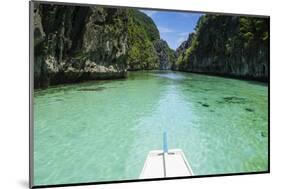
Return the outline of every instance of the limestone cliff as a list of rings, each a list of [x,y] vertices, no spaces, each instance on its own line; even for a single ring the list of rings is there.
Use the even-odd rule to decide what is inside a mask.
[[[175,52],[171,49],[169,47],[166,41],[162,40],[163,39],[159,39],[155,41],[154,42],[154,47],[156,51],[159,58],[159,69],[162,70],[167,70],[171,69],[172,65],[175,61]]]
[[[55,5],[39,3],[35,3],[34,12],[34,88],[42,88],[54,84],[73,82],[89,79],[101,79],[125,77],[126,73],[127,43],[127,26],[128,18],[126,9],[108,8],[104,8],[93,6],[88,7]]]
[[[173,55],[166,42],[160,39],[159,32],[152,19],[137,9],[117,8],[113,8],[98,6],[85,6],[63,5],[39,2],[34,2],[33,20],[34,36],[34,88],[44,88],[50,85],[65,83],[72,83],[84,80],[101,79],[110,79],[126,77],[127,70],[133,70],[166,69],[170,68]]]
[[[166,41],[160,39],[160,35],[158,30],[155,24],[151,18],[145,14],[135,9],[129,9],[128,40],[128,44],[129,48],[128,53],[128,70],[137,70],[166,69],[170,69],[171,66],[175,58],[174,52],[170,49]]]
[[[186,43],[181,46],[185,46],[184,50],[181,48],[177,50],[177,56],[178,58],[173,68],[182,71],[186,71],[211,74],[241,78],[252,79],[266,81],[268,80],[269,58],[269,18],[246,17],[240,16],[204,15],[199,20],[196,27],[195,34],[189,36],[187,45]]]

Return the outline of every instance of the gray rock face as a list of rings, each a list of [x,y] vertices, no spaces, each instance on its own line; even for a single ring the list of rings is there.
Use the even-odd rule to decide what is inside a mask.
[[[171,69],[182,71],[193,72],[205,74],[225,76],[246,79],[250,79],[262,81],[268,81],[269,61],[269,20],[265,18],[244,17],[234,16],[205,15],[200,18],[196,27],[197,28],[195,34],[189,35],[188,40],[182,43],[180,47],[177,50],[177,60]]]
[[[171,69],[171,67],[175,60],[175,55],[174,51],[171,50],[168,45],[167,42],[161,39],[154,41],[154,47],[156,51],[159,58],[160,64],[159,69],[162,70],[166,70]]]
[[[193,38],[195,34],[194,33],[190,33],[188,36],[187,40],[183,41],[179,47],[177,48],[175,53],[176,57],[179,57],[180,54],[185,53],[186,49],[188,49],[191,45],[192,41],[192,37]]]
[[[34,60],[34,88],[43,88],[53,84],[73,82],[89,79],[97,79],[118,78],[126,76],[127,36],[127,13],[125,9],[107,8],[103,8],[94,6],[90,7],[68,6],[45,4],[41,4],[34,3],[34,49],[35,53]]]

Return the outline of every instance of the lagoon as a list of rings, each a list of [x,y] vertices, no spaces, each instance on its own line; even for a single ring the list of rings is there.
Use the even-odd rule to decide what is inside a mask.
[[[150,150],[162,149],[162,134],[166,131],[168,139],[168,148],[179,148],[183,150],[192,168],[195,175],[203,175],[246,172],[267,171],[268,167],[268,85],[263,83],[187,73],[168,71],[141,71],[139,72],[129,72],[126,79],[100,81],[91,81],[74,84],[54,86],[44,90],[35,90],[34,95],[34,185],[40,185],[93,182],[105,181],[138,179],[147,155]]]

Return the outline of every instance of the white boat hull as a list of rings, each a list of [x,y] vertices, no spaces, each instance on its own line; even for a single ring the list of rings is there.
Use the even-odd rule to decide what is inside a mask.
[[[150,151],[146,159],[144,166],[140,175],[140,179],[153,178],[177,177],[184,176],[192,176],[193,172],[182,150],[180,149],[174,149],[167,151],[169,152],[164,154],[162,150],[158,150]]]

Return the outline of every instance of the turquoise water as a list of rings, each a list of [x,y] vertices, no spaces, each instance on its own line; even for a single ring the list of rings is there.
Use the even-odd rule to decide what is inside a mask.
[[[268,166],[268,86],[262,83],[185,73],[165,71],[161,72],[130,72],[127,79],[117,80],[83,82],[78,84],[57,86],[44,90],[34,91],[34,181],[36,185],[107,181],[118,180],[137,179],[140,173],[149,150],[162,149],[162,134],[166,130],[168,139],[168,148],[181,148],[189,161],[194,173],[200,175],[261,171],[266,171]]]

